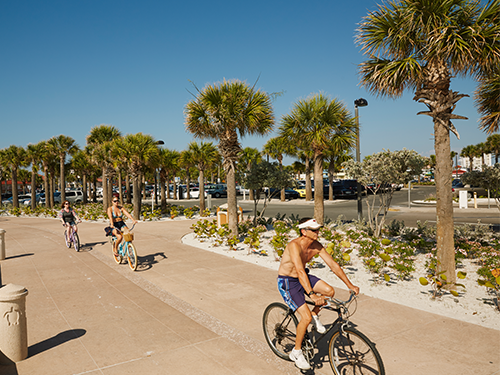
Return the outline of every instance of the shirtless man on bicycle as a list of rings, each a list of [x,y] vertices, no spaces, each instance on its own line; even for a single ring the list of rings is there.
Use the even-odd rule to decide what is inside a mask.
[[[297,311],[301,318],[296,328],[296,336],[295,347],[291,352],[289,356],[298,368],[304,370],[310,369],[310,365],[304,357],[301,347],[308,326],[312,321],[319,334],[327,331],[320,321],[318,316],[321,306],[325,305],[325,297],[333,297],[335,292],[332,287],[315,276],[309,274],[309,270],[304,267],[317,253],[334,273],[345,283],[348,288],[358,294],[360,289],[351,283],[338,263],[334,261],[321,244],[317,240],[319,230],[321,226],[315,219],[304,218],[299,221],[300,236],[289,243],[284,251],[278,273],[278,288],[285,302],[293,311]],[[307,294],[315,304],[314,310],[310,311],[305,301],[305,294]]]

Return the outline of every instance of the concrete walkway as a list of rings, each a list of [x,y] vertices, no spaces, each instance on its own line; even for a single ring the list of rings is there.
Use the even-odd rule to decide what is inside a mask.
[[[7,259],[0,262],[3,283],[20,284],[28,289],[27,306],[29,356],[26,360],[7,366],[0,366],[0,375],[57,374],[299,374],[298,370],[289,362],[278,359],[267,346],[261,328],[262,313],[269,303],[281,300],[275,285],[275,271],[185,245],[179,241],[194,221],[178,221],[139,223],[135,230],[140,266],[134,273],[125,265],[117,265],[112,258],[110,245],[104,236],[103,223],[83,223],[79,225],[80,238],[85,247],[78,253],[65,247],[60,223],[56,220],[46,219],[1,217],[0,228],[6,230]],[[500,374],[500,332],[361,295],[356,313],[352,319],[359,329],[377,344],[388,374]],[[310,374],[332,374],[325,344],[315,357],[316,367]],[[322,321],[327,322],[333,316],[323,313]]]

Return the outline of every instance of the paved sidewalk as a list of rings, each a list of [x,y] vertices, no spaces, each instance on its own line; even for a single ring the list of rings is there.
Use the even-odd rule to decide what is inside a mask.
[[[86,245],[79,254],[65,247],[59,222],[51,219],[1,217],[0,228],[6,230],[6,260],[0,262],[3,283],[19,284],[28,288],[27,306],[29,358],[10,366],[0,366],[0,375],[55,374],[299,374],[290,362],[278,359],[268,348],[262,333],[261,320],[263,310],[270,303],[280,299],[275,283],[275,271],[181,244],[180,239],[189,229],[192,221],[175,221],[139,223],[135,231],[140,264],[136,272],[114,262],[101,223],[83,223],[79,225],[80,238]],[[375,342],[383,358],[388,374],[500,374],[500,332],[376,299],[362,296],[353,320],[363,332]],[[327,348],[322,346],[315,358],[317,367],[311,374],[332,374],[328,361]],[[325,312],[323,321],[329,320]]]

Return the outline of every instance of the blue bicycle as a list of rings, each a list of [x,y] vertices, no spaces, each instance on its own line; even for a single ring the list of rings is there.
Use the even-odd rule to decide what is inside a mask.
[[[138,261],[137,252],[132,242],[134,238],[132,231],[135,226],[134,224],[131,229],[123,233],[123,238],[122,242],[118,245],[118,255],[112,254],[117,264],[121,264],[123,259],[127,259],[130,268],[134,271],[137,269]],[[111,240],[112,248],[114,248],[114,244],[117,239],[116,236],[112,235]]]

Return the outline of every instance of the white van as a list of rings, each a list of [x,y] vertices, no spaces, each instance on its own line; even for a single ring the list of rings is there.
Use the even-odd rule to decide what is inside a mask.
[[[79,203],[83,202],[83,195],[82,191],[76,190],[70,190],[72,191],[67,191],[65,192],[66,200],[73,204],[74,203]]]

